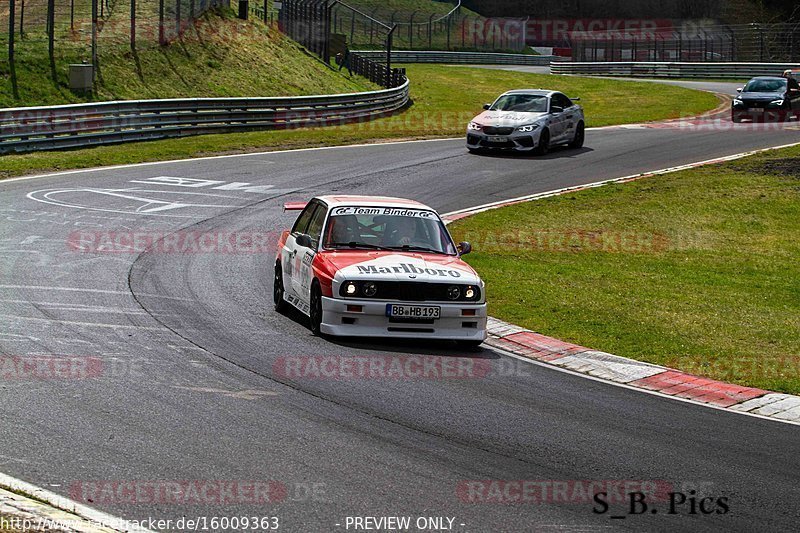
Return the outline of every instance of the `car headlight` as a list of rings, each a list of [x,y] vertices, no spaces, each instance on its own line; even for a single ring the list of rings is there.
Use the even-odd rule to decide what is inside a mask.
[[[479,131],[481,130],[483,126],[482,125],[475,122],[470,122],[468,126],[468,129],[471,130]]]
[[[469,300],[475,299],[477,293],[474,287],[470,286],[468,286],[465,291],[464,294],[465,298]]]
[[[447,297],[451,300],[457,300],[461,295],[461,291],[459,287],[454,285],[455,286],[451,286],[447,287]]]
[[[536,130],[539,127],[537,123],[533,125],[528,125],[517,128],[519,132],[532,132]]]
[[[352,296],[356,295],[358,288],[357,284],[353,282],[348,282],[344,284],[343,289],[344,294],[348,296]]]
[[[374,297],[378,291],[376,283],[372,282],[367,282],[363,284],[362,289],[365,296],[370,297]]]
[[[782,99],[778,99],[771,101],[769,105],[777,106],[781,106],[784,104],[784,100]]]
[[[733,101],[733,105],[735,106],[739,106],[743,105],[743,101],[739,98],[734,98]]]

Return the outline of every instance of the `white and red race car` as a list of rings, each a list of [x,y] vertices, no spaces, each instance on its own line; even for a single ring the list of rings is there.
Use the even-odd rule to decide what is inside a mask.
[[[291,230],[283,232],[278,245],[274,279],[275,310],[283,311],[288,302],[309,317],[313,333],[341,336],[427,338],[456,340],[467,346],[478,346],[486,337],[487,312],[484,285],[476,272],[460,258],[471,250],[469,242],[456,245],[438,214],[429,207],[417,202],[398,198],[338,195],[317,197],[306,203],[288,203],[283,208],[302,211]]]

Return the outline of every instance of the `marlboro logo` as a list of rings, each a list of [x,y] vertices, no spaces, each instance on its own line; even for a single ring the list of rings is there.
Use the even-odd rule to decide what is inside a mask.
[[[415,275],[426,274],[430,276],[449,278],[460,278],[462,274],[456,270],[450,269],[420,268],[408,263],[400,263],[399,265],[393,266],[377,266],[371,265],[367,266],[359,265],[357,267],[359,274],[402,274]]]

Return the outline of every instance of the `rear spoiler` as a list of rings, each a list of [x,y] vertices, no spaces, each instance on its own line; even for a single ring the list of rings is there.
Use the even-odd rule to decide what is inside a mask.
[[[294,211],[303,210],[307,206],[308,202],[288,202],[283,205],[284,212],[289,211]]]

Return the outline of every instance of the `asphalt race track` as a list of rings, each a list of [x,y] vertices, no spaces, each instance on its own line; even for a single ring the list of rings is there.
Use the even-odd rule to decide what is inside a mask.
[[[461,354],[453,345],[410,342],[334,342],[313,337],[300,317],[278,315],[271,309],[272,254],[219,249],[211,253],[175,254],[162,247],[148,252],[87,253],[75,250],[76,232],[169,234],[179,230],[275,236],[294,219],[280,210],[283,203],[325,193],[387,194],[415,198],[445,212],[488,202],[799,141],[795,129],[772,130],[744,125],[725,131],[660,127],[589,130],[584,150],[560,149],[543,158],[469,155],[461,140],[451,140],[250,155],[75,173],[0,183],[1,354],[99,358],[103,370],[85,379],[0,379],[1,471],[127,519],[229,516],[279,516],[282,531],[346,531],[347,516],[452,517],[454,532],[633,530],[789,531],[798,527],[800,428],[661,398],[511,359],[491,350]],[[666,484],[687,494],[728,499],[729,513],[690,514],[688,502],[673,516],[662,501],[655,512],[626,516],[626,505],[595,515],[593,502],[501,503],[464,501],[463,482],[470,480],[528,480],[577,482],[627,480]],[[435,362],[464,356],[491,366],[488,374],[474,379],[317,379],[284,375],[279,369],[286,356],[403,357],[422,353]],[[93,482],[175,481],[270,480],[282,488],[270,503],[179,503],[93,494]],[[163,176],[214,181],[178,187]]]

